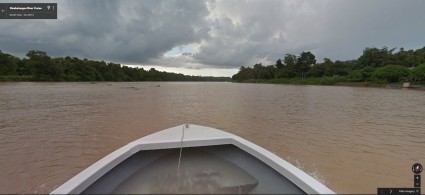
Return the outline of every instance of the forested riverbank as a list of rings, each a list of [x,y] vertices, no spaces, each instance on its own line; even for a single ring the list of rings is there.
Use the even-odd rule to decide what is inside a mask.
[[[45,52],[32,50],[27,53],[25,58],[20,58],[0,51],[0,81],[231,81],[231,78],[227,77],[211,77],[186,75],[178,73],[174,73],[162,71],[158,71],[152,67],[149,71],[142,68],[134,68],[110,62],[82,59],[74,57],[59,57],[53,58],[49,56]]]
[[[310,52],[303,52],[298,56],[291,54],[286,54],[283,59],[278,59],[275,64],[265,66],[261,64],[256,64],[252,67],[246,67],[242,66],[237,74],[233,75],[232,79],[237,82],[268,83],[301,84],[326,85],[343,85],[366,86],[377,86],[400,85],[404,82],[410,82],[414,84],[421,85],[425,84],[425,47],[415,50],[405,50],[401,48],[396,52],[396,48],[390,49],[386,47],[380,48],[364,48],[362,55],[357,59],[342,61],[338,60],[334,61],[328,58],[323,59],[323,62],[317,64],[315,55]]]

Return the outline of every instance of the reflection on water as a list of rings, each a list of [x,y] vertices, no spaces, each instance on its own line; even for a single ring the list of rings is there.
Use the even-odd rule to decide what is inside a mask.
[[[246,84],[222,83],[171,83],[161,83],[160,88],[154,83],[0,83],[0,193],[47,193],[107,154],[131,141],[159,130],[186,123],[190,123],[214,127],[238,135],[263,147],[294,164],[325,182],[330,188],[339,193],[375,193],[377,187],[404,187],[412,186],[411,165],[416,162],[424,163],[425,149],[425,123],[424,116],[425,110],[424,91],[367,88]]]

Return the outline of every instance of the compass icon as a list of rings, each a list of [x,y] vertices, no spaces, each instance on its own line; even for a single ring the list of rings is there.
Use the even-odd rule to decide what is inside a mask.
[[[417,163],[415,163],[412,167],[412,172],[416,174],[420,174],[423,170],[423,168],[421,164]]]

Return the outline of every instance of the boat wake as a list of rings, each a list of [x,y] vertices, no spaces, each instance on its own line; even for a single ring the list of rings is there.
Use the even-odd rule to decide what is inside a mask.
[[[316,167],[314,163],[310,165],[301,163],[296,159],[291,159],[291,157],[286,157],[287,161],[289,162],[306,173],[312,177],[317,180],[324,185],[328,185],[327,184],[326,180],[324,176],[320,174],[319,170]]]

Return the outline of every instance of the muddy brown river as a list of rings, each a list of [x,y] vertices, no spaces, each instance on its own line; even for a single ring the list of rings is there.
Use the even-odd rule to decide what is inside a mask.
[[[413,187],[413,174],[410,167],[417,162],[425,164],[425,91],[415,90],[328,86],[305,86],[258,84],[177,82],[157,83],[152,82],[118,83],[27,83],[0,83],[0,193],[48,193],[90,165],[116,149],[134,140],[157,131],[185,123],[204,125],[224,130],[242,137],[267,149],[295,165],[319,180],[337,193],[376,193],[376,187]]]

